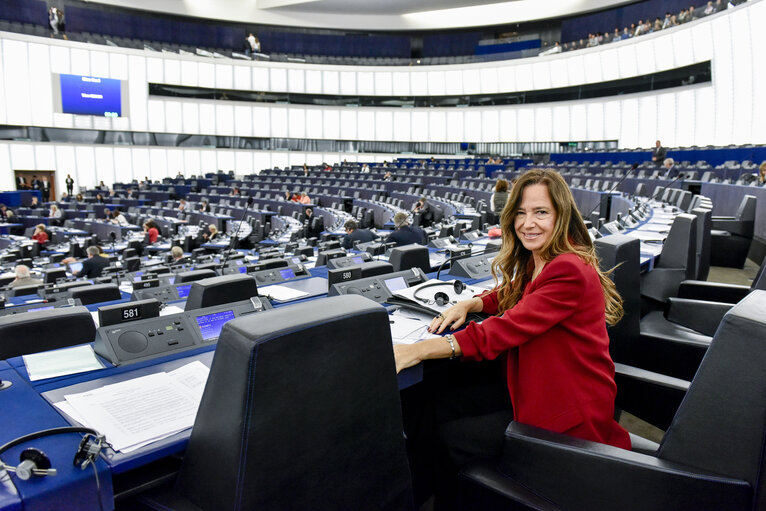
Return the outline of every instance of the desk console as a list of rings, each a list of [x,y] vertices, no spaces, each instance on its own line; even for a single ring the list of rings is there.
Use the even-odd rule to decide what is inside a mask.
[[[475,279],[485,279],[491,277],[491,265],[493,260],[497,254],[497,251],[489,254],[483,254],[471,257],[459,259],[452,262],[449,273],[450,275]]]
[[[386,302],[396,291],[416,285],[428,280],[424,272],[419,268],[415,267],[407,270],[355,280],[333,284],[329,289],[328,296],[355,294],[360,295],[380,303]]]
[[[175,284],[167,286],[151,287],[140,289],[134,287],[133,292],[131,297],[131,301],[140,300],[144,300],[154,298],[164,304],[175,301],[184,300],[187,298],[193,282],[186,282],[188,283]]]
[[[130,364],[151,359],[174,352],[184,351],[217,342],[223,325],[231,319],[273,308],[268,300],[261,297],[254,297],[249,300],[162,316],[102,327],[97,330],[94,346],[95,352],[116,365]]]

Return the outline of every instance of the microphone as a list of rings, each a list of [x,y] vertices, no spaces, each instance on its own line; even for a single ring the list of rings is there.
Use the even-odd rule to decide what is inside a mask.
[[[452,261],[457,260],[462,258],[471,257],[470,251],[473,246],[472,243],[468,243],[468,250],[469,250],[468,254],[462,254],[446,258],[440,265],[437,271],[436,279],[438,280],[440,276],[440,272],[443,270],[447,263],[451,263]],[[451,249],[447,248],[444,252],[449,253]],[[477,254],[480,255],[482,254]]]
[[[221,274],[223,275],[229,256],[233,248],[233,246],[237,238],[238,233],[244,220],[249,208],[253,205],[253,197],[248,195],[246,205],[241,218],[232,237],[228,248],[225,255],[221,268]]]
[[[607,195],[611,195],[624,181],[632,172],[636,168],[631,167],[619,181],[608,191]],[[600,197],[596,204],[584,218],[584,220],[589,219],[592,214],[600,207],[601,203],[601,199]]]
[[[684,178],[685,176],[684,172],[679,172],[679,173],[671,182],[664,186],[659,189],[650,199],[651,200],[655,200],[664,190],[668,188],[680,179]]]

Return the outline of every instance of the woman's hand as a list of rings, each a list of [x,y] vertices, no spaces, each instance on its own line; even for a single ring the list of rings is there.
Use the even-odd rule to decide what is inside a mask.
[[[431,333],[436,333],[441,334],[449,326],[452,331],[464,324],[468,313],[473,312],[481,312],[483,308],[483,303],[481,298],[476,297],[469,300],[459,302],[448,309],[432,320],[428,330]]]
[[[416,365],[422,361],[420,357],[418,348],[417,344],[398,344],[393,346],[397,373],[401,372],[402,370]]]

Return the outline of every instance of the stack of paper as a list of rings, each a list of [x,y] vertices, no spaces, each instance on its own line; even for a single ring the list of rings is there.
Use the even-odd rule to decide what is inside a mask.
[[[392,342],[395,344],[412,344],[422,339],[435,336],[429,333],[427,329],[433,319],[432,316],[414,311],[403,309],[399,309],[390,315],[389,319],[392,336]]]
[[[198,360],[170,372],[163,372],[129,380],[76,394],[65,395],[66,401],[54,404],[65,413],[84,426],[92,428],[105,435],[106,439],[116,451],[129,452],[188,428],[193,425],[208,375],[210,370]]]

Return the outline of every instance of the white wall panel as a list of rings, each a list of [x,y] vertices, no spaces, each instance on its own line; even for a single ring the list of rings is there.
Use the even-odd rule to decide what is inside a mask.
[[[171,177],[175,177],[179,172],[183,173],[184,165],[184,154],[182,149],[166,149],[167,167],[167,175]]]
[[[72,74],[82,75],[87,76],[91,76],[90,59],[89,51],[84,49],[72,48],[70,53],[71,59],[71,66]]]
[[[498,78],[497,73],[495,68],[485,68],[480,71],[481,89],[482,93],[490,94],[494,94],[499,92],[498,87]]]
[[[621,127],[621,102],[617,100],[605,103],[604,108],[604,136],[608,139],[619,139]]]
[[[352,71],[341,71],[340,74],[340,94],[345,95],[353,95],[357,94],[356,73]]]
[[[188,86],[196,87],[199,83],[198,78],[198,63],[194,61],[185,60],[181,61],[181,85]]]
[[[392,74],[393,86],[393,94],[399,96],[410,96],[410,77],[408,72],[395,72]]]
[[[234,84],[233,83],[233,69],[231,65],[227,64],[216,64],[215,67],[216,87],[220,89],[232,89]]]
[[[322,71],[315,69],[308,69],[305,73],[305,91],[309,93],[322,94]]]
[[[617,51],[618,53],[618,60],[620,75],[621,78],[625,78],[638,75],[638,64],[636,58],[635,44],[626,44],[620,46]]]
[[[322,110],[317,108],[306,110],[306,137],[310,139],[319,139],[323,138],[323,117]]]
[[[471,69],[462,70],[463,94],[479,94],[481,91],[481,84],[480,69],[473,68]]]
[[[534,108],[530,107],[523,107],[518,110],[517,115],[518,132],[521,140],[526,141],[534,140],[535,136],[534,112]]]
[[[645,95],[638,98],[639,112],[638,126],[639,146],[644,147],[651,147],[651,141],[658,139],[658,123],[657,96]],[[669,141],[664,143],[670,145]]]
[[[228,136],[232,136],[235,134],[234,127],[234,109],[232,104],[225,104],[228,102],[217,102],[215,106],[216,124],[216,133],[219,135]]]
[[[283,107],[275,107],[271,109],[271,137],[288,137],[288,122],[287,109]]]
[[[694,60],[698,62],[712,59],[713,53],[713,36],[711,23],[696,23],[691,29],[692,33]]]
[[[184,101],[182,104],[182,116],[184,129],[184,133],[198,134],[201,133],[200,127],[199,110],[199,106],[197,103],[190,101]]]
[[[183,166],[182,170],[185,177],[189,177],[192,175],[199,175],[200,171],[200,151],[197,149],[185,149],[183,152]]]
[[[427,72],[411,72],[410,75],[410,93],[414,96],[423,96],[428,95],[428,76]]]
[[[82,186],[92,186],[98,183],[97,182],[90,180],[86,176],[79,173],[75,158],[74,146],[70,145],[59,144],[55,146],[56,160],[56,168],[58,172],[63,172],[70,173],[75,181],[75,188]],[[13,167],[14,171],[20,169]]]
[[[377,110],[375,113],[375,140],[382,141],[393,141],[393,112],[384,110]]]
[[[643,40],[639,39],[639,42],[635,44],[637,68],[639,74],[649,74],[656,71],[656,62],[654,52],[654,46],[651,37]]]
[[[340,89],[339,74],[337,71],[323,71],[323,94],[329,94],[336,95],[340,93]],[[272,89],[273,91],[273,84]]]
[[[476,110],[464,110],[464,127],[463,140],[467,142],[480,142],[482,139],[482,125],[481,112]]]
[[[570,136],[572,141],[583,141],[587,140],[587,109],[585,104],[570,104],[570,113],[569,117],[570,121],[570,128],[569,126]]]
[[[731,144],[744,144],[759,138],[766,141],[766,134],[762,133],[756,135],[752,132],[753,118],[753,96],[762,94],[764,83],[756,84],[753,80],[753,67],[752,63],[759,59],[755,58],[754,52],[761,53],[765,48],[752,47],[750,33],[751,27],[747,12],[741,10],[730,14],[729,19],[732,33],[731,52],[734,76],[732,81],[733,119]],[[759,26],[755,29],[762,32],[765,27]]]
[[[198,83],[200,87],[211,88],[216,87],[215,65],[210,63],[200,62],[198,65]]]
[[[292,68],[288,70],[288,88],[289,92],[294,93],[304,93],[306,89],[304,70]]]
[[[247,137],[252,136],[253,130],[253,111],[251,106],[247,105],[236,105],[234,108],[234,128],[236,136]]]
[[[417,110],[412,112],[411,117],[411,131],[410,136],[413,141],[429,141],[429,128],[428,111]]]
[[[128,80],[128,60],[127,55],[118,53],[108,53],[109,63],[109,77],[113,79],[124,80]]]
[[[456,70],[449,70],[445,72],[445,90],[447,95],[458,95],[463,94],[463,76],[462,71]]]
[[[672,34],[672,45],[674,56],[674,63],[675,67],[681,67],[693,64],[694,62],[694,53],[692,36],[692,32],[689,30],[680,30]],[[664,51],[668,51],[667,47]]]
[[[766,47],[766,31],[763,30],[764,23],[766,23],[766,5],[762,2],[757,5],[750,6],[750,24],[751,47],[759,50]],[[766,95],[759,93],[752,96],[753,105],[752,112],[752,132],[754,141],[761,139],[763,133],[766,133]],[[761,84],[766,83],[766,66],[761,65],[751,66],[753,86],[757,87]]]
[[[558,105],[560,106],[554,106],[552,110],[552,141],[565,141],[569,140],[570,126],[570,121],[569,114],[570,110],[568,106]]]
[[[328,139],[336,139],[340,138],[340,112],[337,110],[325,110],[323,113],[323,138]]]
[[[129,59],[129,68],[130,78],[128,82],[128,92],[130,104],[130,128],[134,131],[146,131],[147,127],[147,96],[148,98],[146,67],[146,58],[132,55]]]
[[[504,109],[500,111],[500,138],[504,141],[513,141],[521,139],[518,135],[517,110],[515,109]]]
[[[146,68],[146,80],[152,83],[164,83],[165,80],[164,75],[164,68],[163,59],[156,57],[145,58]],[[131,78],[132,76],[132,68],[131,70]]]
[[[659,37],[655,37],[652,41],[654,45],[654,49],[656,65],[656,71],[662,71],[674,68],[674,53],[672,50],[673,46],[672,41],[672,35],[667,35],[663,35]]]
[[[385,72],[375,71],[375,95],[389,96],[393,94],[393,78],[391,72]]]
[[[53,122],[53,100],[52,79],[50,71],[50,54],[48,46],[40,44],[29,44],[29,61],[30,65],[29,70],[29,85],[31,98],[31,110],[32,124],[38,126],[51,126]]]
[[[603,81],[602,72],[601,57],[602,51],[591,51],[584,54],[582,62],[586,71],[585,82],[598,82]]]
[[[546,89],[551,88],[551,71],[549,61],[543,61],[532,66],[533,72],[533,83],[535,89]]]
[[[733,142],[734,102],[734,75],[735,71],[733,59],[731,39],[732,35],[728,17],[712,20],[715,37],[714,56],[712,61],[716,100],[715,105],[715,132],[714,136],[717,145],[727,145]]]
[[[305,119],[305,110],[298,108],[290,108],[288,111],[288,132],[290,138],[306,138]]]
[[[282,153],[272,153],[271,158],[271,166],[275,168],[284,168],[289,166],[289,157],[287,151]],[[333,161],[337,161],[337,157],[333,160]]]
[[[133,152],[131,147],[114,147],[114,165],[115,179],[124,182],[132,180],[134,176],[133,171],[134,167],[133,162]],[[84,184],[76,181],[75,185],[78,186]]]
[[[442,96],[446,94],[446,90],[445,75],[444,71],[428,71],[428,95],[435,96]]]
[[[34,144],[34,153],[35,169],[41,170],[44,169],[55,170],[56,166],[55,147],[51,144]]]
[[[463,142],[464,138],[464,113],[462,109],[452,109],[447,112],[446,121],[446,142]]]
[[[604,81],[616,80],[620,78],[620,70],[618,53],[616,49],[609,49],[604,51],[600,52],[601,76]]]
[[[357,73],[357,93],[360,95],[369,96],[375,94],[375,87],[374,72],[367,72],[361,71]]]
[[[3,46],[3,70],[5,86],[6,115],[8,124],[15,125],[31,125],[31,110],[30,106],[28,46],[25,42],[5,40]]]
[[[493,109],[491,110],[482,110],[482,142],[497,142],[501,141],[499,134],[499,115],[497,111]]]
[[[199,125],[201,134],[213,135],[216,134],[216,117],[215,106],[211,103],[201,103],[199,106]]]
[[[123,177],[115,173],[115,148],[108,146],[96,146],[94,151],[96,174],[96,179],[110,184],[119,181],[123,181]],[[65,182],[67,171],[62,169],[57,169],[57,182],[61,182],[61,186],[57,185],[58,192],[65,191]],[[75,183],[75,190],[80,183]]]
[[[597,102],[589,102],[586,107],[587,115],[587,136],[588,140],[596,141],[608,138],[604,131],[604,116],[603,103]]]
[[[181,76],[181,61],[174,59],[164,59],[164,79],[162,83],[166,83],[170,84],[179,85],[182,83]]]
[[[375,129],[375,112],[367,109],[361,109],[358,111],[357,124],[357,137],[361,140],[376,140]]]
[[[168,177],[169,172],[167,166],[167,150],[164,148],[150,148],[149,152],[150,162],[150,171],[149,176],[152,181],[160,181],[166,177]]]
[[[657,97],[657,109],[658,113],[657,122],[657,138],[659,139],[669,147],[673,147],[679,145],[677,141],[678,130],[676,124],[677,119],[676,114],[676,93],[670,93],[668,94],[662,94]]]
[[[182,104],[178,101],[165,101],[165,121],[166,131],[170,133],[184,133]]]
[[[149,149],[144,147],[132,147],[132,159],[133,163],[132,172],[132,179],[143,180],[147,177],[150,177],[151,169],[151,165]]]
[[[689,146],[694,145],[696,120],[695,91],[691,90],[687,91],[682,91],[677,94],[676,108],[675,117],[676,121],[675,126],[676,132],[675,143],[679,146]]]
[[[585,83],[585,78],[584,57],[580,56],[569,57],[566,61],[569,79],[568,86],[579,85]]]
[[[446,139],[446,113],[442,110],[432,110],[429,114],[429,140],[433,142],[444,142]]]
[[[343,140],[354,140],[357,136],[357,114],[356,110],[343,109],[340,113],[340,138]]]
[[[550,141],[552,138],[552,116],[551,107],[547,106],[541,106],[534,109],[534,117],[535,129],[535,141]]]
[[[35,161],[34,146],[30,144],[15,144],[11,146],[11,162],[14,170],[36,170]]]
[[[217,151],[212,149],[206,149],[200,151],[200,174],[204,175],[205,173],[212,172],[216,172],[218,169],[217,157],[216,155]]]
[[[288,163],[291,167],[295,165],[302,165],[307,162],[306,153],[291,151],[287,154],[289,155]]]
[[[75,147],[75,154],[78,176],[82,182],[93,183],[103,179],[97,176],[96,171],[94,146],[83,146],[79,145]]]
[[[640,122],[642,122],[639,116],[638,98],[632,98],[621,101],[621,126],[620,143],[621,147],[629,148],[644,147],[651,147],[652,142],[640,141],[638,131]]]
[[[68,74],[72,74],[70,62],[70,51],[68,47],[55,45],[50,47],[51,65],[50,71],[53,73]]]
[[[164,101],[155,99],[148,101],[148,111],[149,115],[148,124],[148,130],[154,132],[165,132],[165,124]]]
[[[270,77],[269,68],[265,67],[252,67],[252,89],[256,91],[266,91],[271,90],[270,81]]]
[[[253,136],[258,137],[271,137],[271,127],[270,108],[265,106],[254,106],[252,115],[253,119]]]
[[[227,150],[221,151],[215,151],[216,157],[217,157],[216,170],[221,170],[227,173],[231,170],[235,170],[235,156],[233,151]]]
[[[102,51],[91,50],[89,53],[90,55],[90,71],[92,76],[108,78],[110,77],[109,60],[109,54]]]
[[[567,60],[559,57],[550,61],[551,88],[565,87],[569,85],[569,82],[567,72]],[[505,90],[501,84],[501,89]]]
[[[271,168],[271,153],[267,152],[253,152],[253,160],[254,170],[257,174],[261,172],[259,171]]]
[[[398,110],[394,112],[393,119],[393,140],[398,141],[409,141],[411,137],[411,113],[407,110],[402,111]]]
[[[241,90],[251,90],[251,81],[252,75],[251,70],[248,66],[237,65],[233,66],[234,74],[234,89]]]

